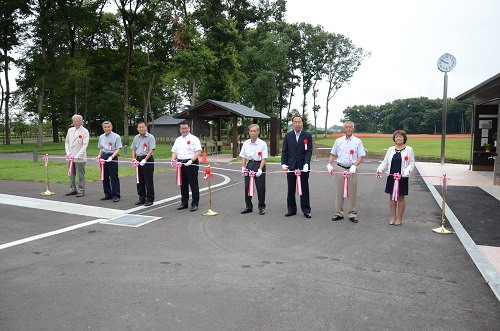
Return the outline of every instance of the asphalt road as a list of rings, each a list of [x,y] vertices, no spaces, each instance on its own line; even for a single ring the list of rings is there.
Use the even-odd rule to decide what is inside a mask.
[[[212,209],[220,214],[212,217],[200,215],[208,209],[208,195],[203,191],[198,212],[177,211],[179,189],[174,184],[173,170],[155,176],[156,203],[150,208],[135,208],[136,197],[134,178],[122,178],[122,198],[121,202],[100,201],[102,190],[100,182],[88,183],[85,198],[66,197],[67,185],[51,185],[54,196],[42,197],[45,186],[40,183],[0,181],[0,245],[122,213],[162,217],[155,221],[136,228],[97,223],[6,248],[0,250],[0,330],[498,330],[500,325],[500,305],[456,236],[435,234],[430,230],[440,225],[441,211],[421,178],[412,177],[403,226],[389,226],[389,197],[384,192],[385,180],[378,180],[371,176],[361,176],[358,189],[358,225],[348,221],[332,222],[335,194],[333,190],[334,179],[323,173],[310,174],[312,220],[302,216],[286,217],[286,177],[282,174],[267,175],[267,214],[261,217],[256,211],[242,216],[244,190],[238,164],[212,166],[236,171],[213,169],[215,175],[212,193]],[[374,173],[377,163],[364,163],[357,171]],[[25,197],[29,207],[18,197],[19,205],[5,204],[10,195]],[[324,170],[325,160],[312,164],[312,170]],[[280,165],[268,165],[268,171],[279,171]],[[207,186],[200,174],[200,187]]]

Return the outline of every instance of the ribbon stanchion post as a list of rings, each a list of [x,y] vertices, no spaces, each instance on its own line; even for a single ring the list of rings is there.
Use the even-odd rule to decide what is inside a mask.
[[[218,215],[218,213],[211,210],[211,178],[213,178],[213,174],[211,172],[210,166],[209,164],[205,170],[205,174],[204,178],[207,182],[208,180],[208,210],[207,212],[202,214],[204,216],[214,216]]]
[[[446,202],[447,182],[448,178],[446,177],[446,173],[444,173],[442,179],[442,208],[441,225],[440,227],[432,229],[433,232],[440,234],[452,234],[455,232],[444,227],[445,221],[445,214]]]
[[[48,154],[46,154],[43,159],[44,159],[46,171],[46,191],[41,193],[42,196],[50,196],[55,194],[55,193],[50,191],[49,188],[49,184],[48,167],[48,160],[49,162]]]

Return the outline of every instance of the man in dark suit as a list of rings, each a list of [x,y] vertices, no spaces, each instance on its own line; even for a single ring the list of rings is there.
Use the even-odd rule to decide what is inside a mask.
[[[297,209],[295,197],[297,180],[295,170],[301,171],[300,177],[302,193],[300,197],[301,210],[306,218],[311,218],[311,212],[308,181],[309,173],[309,169],[312,153],[312,137],[311,133],[302,130],[303,126],[303,122],[301,116],[293,116],[292,121],[294,129],[286,134],[283,143],[281,163],[283,170],[287,171],[287,181],[288,185],[287,202],[287,212],[285,216],[291,216],[296,215]]]

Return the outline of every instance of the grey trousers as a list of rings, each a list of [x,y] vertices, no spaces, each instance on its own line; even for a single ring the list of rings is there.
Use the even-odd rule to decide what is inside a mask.
[[[70,180],[70,192],[85,192],[85,167],[86,163],[84,162],[74,162],[73,164],[71,176],[69,176]],[[76,181],[76,176],[78,176],[78,188],[77,190]]]
[[[348,217],[350,218],[352,217],[357,218],[357,192],[358,174],[349,174],[348,181]],[[335,214],[340,216],[344,216],[344,200],[343,196],[344,180],[343,174],[336,174],[336,184],[337,188],[336,193],[336,210]]]

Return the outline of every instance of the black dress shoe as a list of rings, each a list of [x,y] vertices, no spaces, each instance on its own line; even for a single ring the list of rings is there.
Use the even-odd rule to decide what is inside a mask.
[[[145,202],[146,201],[140,200],[136,202],[135,205],[143,205]]]
[[[104,200],[102,201],[106,200],[109,200],[114,199],[112,197],[108,196],[105,196],[99,200]]]
[[[71,191],[65,194],[67,196],[76,195],[79,193],[76,191]]]
[[[188,208],[188,205],[184,205],[182,204],[176,209],[179,210],[180,210]]]
[[[193,212],[197,210],[198,210],[198,206],[197,205],[193,205],[192,207],[191,205],[190,211]]]
[[[259,209],[259,214],[262,215],[264,215],[266,213],[265,209],[261,209],[260,211]]]
[[[306,213],[303,215],[307,218],[311,218],[312,217],[310,213]]]
[[[358,223],[358,222],[357,218],[353,217],[350,217],[350,221],[354,223]]]
[[[153,205],[153,201],[146,201],[144,204],[144,206],[149,206]]]
[[[242,210],[241,213],[242,214],[251,213],[252,211],[252,209],[248,208],[246,208]]]
[[[289,212],[285,214],[285,217],[287,217],[291,216],[296,215],[296,212]]]
[[[338,221],[344,219],[344,217],[339,215],[334,215],[336,216],[332,218],[332,221]]]

